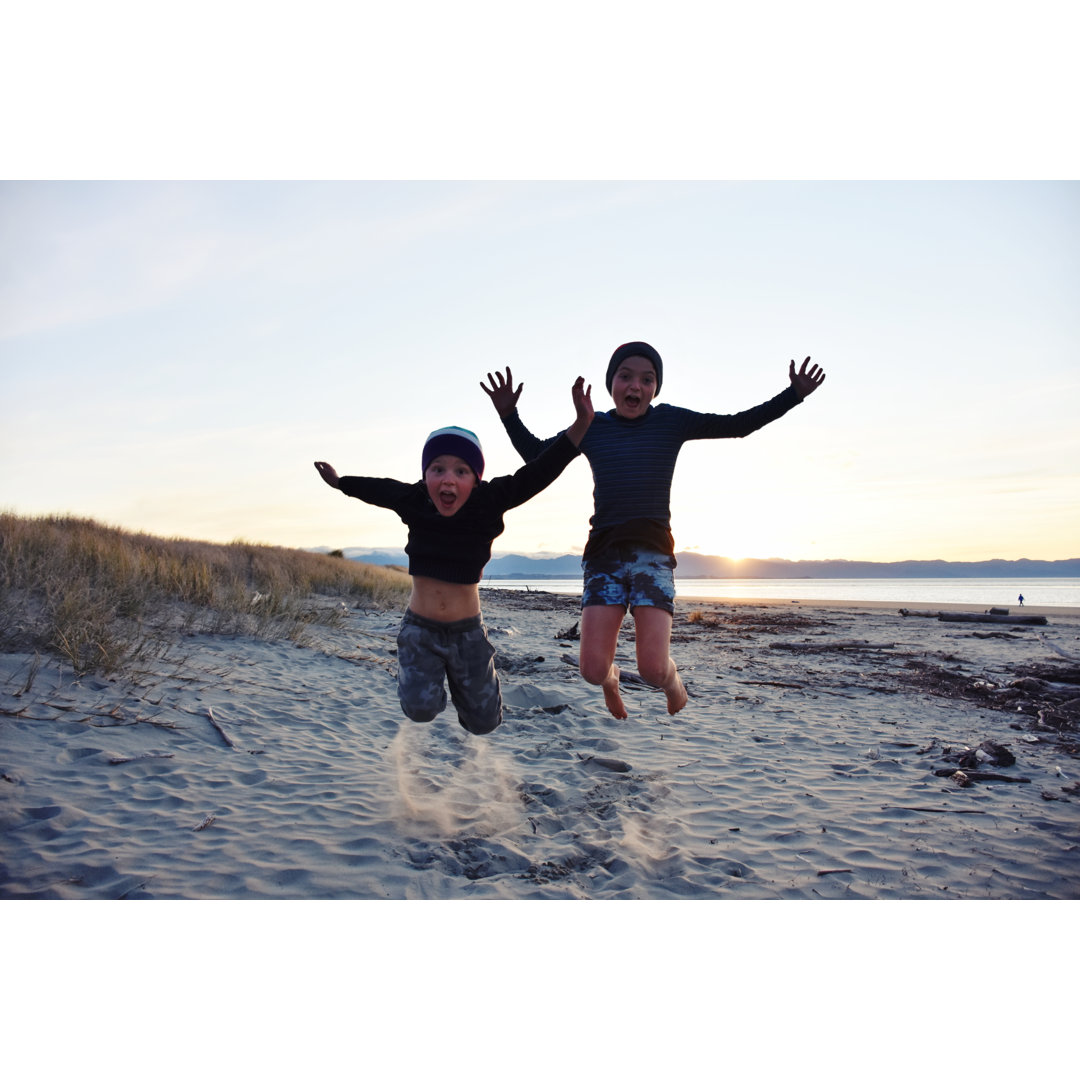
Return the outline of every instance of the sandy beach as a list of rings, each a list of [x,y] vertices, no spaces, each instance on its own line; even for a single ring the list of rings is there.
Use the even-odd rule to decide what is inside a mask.
[[[342,629],[323,629],[305,646],[232,637],[179,637],[168,655],[132,678],[75,677],[55,659],[0,654],[0,898],[581,899],[1080,899],[1080,610],[1025,608],[1024,614],[1047,614],[1046,626],[948,622],[882,605],[680,600],[672,644],[691,699],[680,715],[667,716],[662,694],[635,681],[630,620],[620,643],[629,718],[616,721],[576,671],[576,600],[551,594],[482,590],[486,624],[500,656],[505,722],[491,737],[468,736],[451,706],[431,725],[412,724],[399,713],[394,684],[397,611],[354,610]]]

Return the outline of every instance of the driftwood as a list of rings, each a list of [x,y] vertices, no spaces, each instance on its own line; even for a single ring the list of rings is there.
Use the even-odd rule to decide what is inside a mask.
[[[1021,625],[1047,625],[1047,617],[1040,615],[1018,615],[998,614],[993,612],[981,613],[913,611],[902,607],[898,612],[904,617],[916,617],[935,618],[941,621],[991,623]]]
[[[952,778],[957,774],[967,781],[976,782],[983,782],[996,781],[1014,783],[1031,783],[1030,778],[1014,777],[1001,774],[980,772],[974,769],[964,770],[957,768],[934,769],[934,775],[946,778]]]
[[[850,640],[828,643],[819,643],[807,642],[797,643],[781,642],[771,643],[769,647],[775,649],[783,649],[791,651],[810,651],[819,652],[853,650],[868,651],[890,650],[896,646],[892,643],[880,644],[872,644],[865,641]]]
[[[953,613],[943,612],[939,614],[939,621],[958,622],[1001,623],[1019,625],[1047,625],[1047,617],[1040,615],[1005,615],[966,613]]]
[[[236,744],[232,741],[213,716],[212,710],[208,707],[206,711],[210,723],[219,734],[226,746],[234,749]]]
[[[806,689],[806,684],[800,683],[769,680],[738,680],[742,685],[752,685],[771,686],[781,688],[802,689]]]

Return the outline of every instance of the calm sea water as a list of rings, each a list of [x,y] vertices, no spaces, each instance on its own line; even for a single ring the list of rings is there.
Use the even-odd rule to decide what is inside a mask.
[[[676,579],[677,595],[687,598],[721,599],[726,598],[763,599],[881,601],[899,604],[964,604],[1007,607],[1014,613],[1019,611],[1017,597],[1023,593],[1027,607],[1080,607],[1080,578],[932,578],[910,579],[890,578],[872,579],[749,579]],[[527,589],[581,596],[581,583],[579,579],[484,579],[484,588]]]

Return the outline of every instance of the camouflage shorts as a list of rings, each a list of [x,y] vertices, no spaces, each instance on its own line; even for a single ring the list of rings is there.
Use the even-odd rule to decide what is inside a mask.
[[[631,610],[637,606],[656,607],[673,614],[675,593],[674,580],[675,557],[650,549],[624,549],[583,560],[582,565],[584,576],[582,606],[619,606]]]
[[[450,684],[450,698],[457,711],[460,724],[472,734],[488,734],[500,725],[502,717],[501,689],[494,663],[495,650],[489,641],[481,616],[449,623],[440,623],[406,611],[398,631],[398,693],[402,710],[413,721],[430,722],[445,708],[447,703],[446,683]]]

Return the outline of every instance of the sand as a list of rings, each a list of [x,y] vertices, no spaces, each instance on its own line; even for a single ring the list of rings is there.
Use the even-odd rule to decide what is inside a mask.
[[[548,594],[483,590],[485,618],[500,657],[505,724],[488,738],[466,735],[451,705],[432,725],[413,724],[399,712],[394,688],[396,612],[353,611],[346,625],[304,645],[204,636],[178,638],[167,656],[133,678],[76,677],[56,660],[0,654],[0,898],[247,899],[1080,899],[1080,762],[1077,736],[1080,611],[1047,608],[1047,627],[954,623],[900,615],[893,605],[680,601],[672,645],[691,698],[678,716],[667,716],[662,693],[628,680],[622,689],[630,717],[617,721],[576,671],[575,600]],[[1006,746],[1016,763],[968,765],[969,786],[935,773],[986,742]],[[624,672],[635,670],[629,619],[619,649]]]

